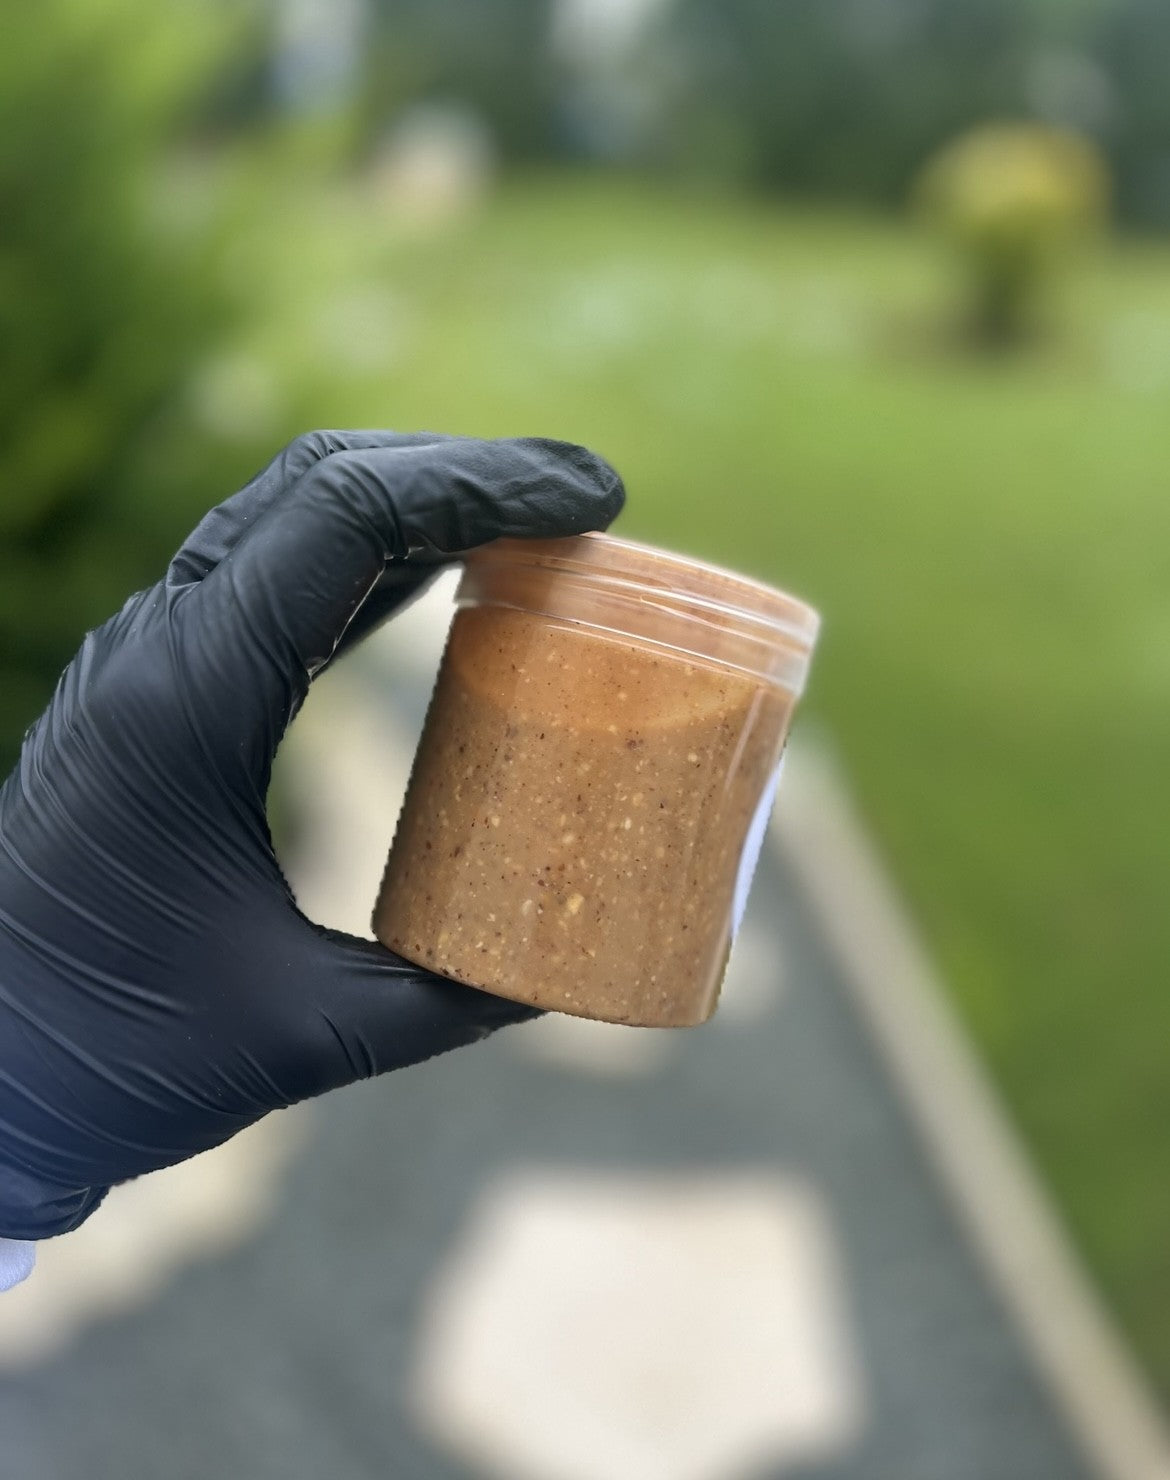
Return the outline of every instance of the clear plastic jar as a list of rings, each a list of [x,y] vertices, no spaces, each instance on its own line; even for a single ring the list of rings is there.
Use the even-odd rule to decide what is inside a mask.
[[[552,541],[497,541],[467,558],[453,622],[373,921],[379,940],[408,959],[458,981],[550,1010],[644,1026],[697,1025],[712,1014],[768,811],[789,721],[805,679],[819,620],[810,608],[770,587],[679,556],[602,534]]]

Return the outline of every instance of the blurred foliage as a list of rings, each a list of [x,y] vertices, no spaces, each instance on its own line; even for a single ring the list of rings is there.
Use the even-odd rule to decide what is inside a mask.
[[[220,460],[190,392],[197,364],[240,314],[222,269],[231,226],[207,171],[191,147],[205,88],[247,40],[243,7],[156,4],[151,0],[44,0],[38,5],[6,8],[0,67],[0,587],[0,774],[8,769],[23,729],[37,713],[82,633],[117,608],[130,590],[154,580],[218,476],[242,461],[237,444]]]
[[[954,141],[928,162],[917,185],[917,203],[927,223],[955,250],[965,281],[967,329],[978,343],[1001,347],[1019,341],[1033,325],[1038,297],[1064,251],[1102,224],[1107,209],[1109,188],[1106,165],[1094,146],[1074,134],[1035,125],[983,126]]]
[[[924,159],[961,131],[992,118],[1017,117],[1088,133],[1099,144],[1119,182],[1119,207],[1126,220],[1170,226],[1170,92],[1164,60],[1170,53],[1170,6],[1163,0],[676,0],[664,6],[641,46],[635,84],[643,93],[645,127],[631,143],[631,153],[683,174],[727,178],[794,194],[898,204]]]
[[[370,0],[370,22],[361,103],[368,133],[375,139],[403,105],[420,101],[455,103],[474,110],[491,132],[500,151],[514,161],[548,156],[553,150],[555,79],[546,54],[553,0],[421,0]]]
[[[1106,149],[1116,178],[1119,212],[1124,219],[1170,229],[1170,83],[1167,78],[1170,55],[1170,5],[1164,0],[1120,0],[1103,6],[1103,17],[1092,38],[1092,52],[1109,87],[1098,137]]]
[[[958,133],[995,117],[1017,117],[1088,133],[1099,144],[1119,182],[1118,201],[1124,218],[1156,225],[1170,225],[1170,88],[1165,87],[1165,56],[1170,53],[1170,6],[1163,0],[672,0],[651,9],[648,25],[622,42],[550,49],[555,7],[550,0],[372,0],[362,83],[367,131],[375,137],[401,108],[420,101],[454,102],[474,109],[492,131],[506,160],[592,156],[804,195],[899,204],[924,159]]]
[[[1128,221],[1170,226],[1170,97],[1163,60],[1170,49],[1170,6],[1163,0],[671,0],[647,7],[648,23],[627,29],[624,40],[558,47],[563,10],[549,0],[349,0],[334,17],[326,0],[269,9],[270,46],[280,51],[280,14],[305,12],[316,16],[301,65],[329,70],[323,54],[347,27],[357,36],[356,77],[338,86],[353,91],[359,147],[374,148],[403,111],[419,103],[452,104],[479,117],[507,162],[595,158],[803,195],[899,205],[924,159],[960,132],[992,118],[1020,118],[1088,133],[1103,151],[1118,182],[1118,208]],[[254,50],[223,63],[214,104],[219,122],[237,124],[280,109],[273,68]]]
[[[888,0],[860,5],[854,0],[679,0],[667,9],[647,49],[647,65],[656,70],[664,94],[659,147],[666,160],[685,171],[723,175],[734,169],[749,183],[809,194],[896,200],[911,172],[934,145],[967,125],[1013,105],[1016,70],[1010,61],[1022,51],[1030,30],[1029,7],[1018,0]]]

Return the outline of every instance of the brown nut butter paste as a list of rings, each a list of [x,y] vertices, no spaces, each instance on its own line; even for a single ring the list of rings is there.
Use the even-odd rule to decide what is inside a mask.
[[[384,944],[407,958],[455,980],[544,1008],[627,1024],[679,1026],[703,1022],[715,1007],[729,946],[732,904],[745,835],[778,759],[794,697],[748,674],[588,627],[496,605],[460,610],[454,622],[375,914],[374,930]]]

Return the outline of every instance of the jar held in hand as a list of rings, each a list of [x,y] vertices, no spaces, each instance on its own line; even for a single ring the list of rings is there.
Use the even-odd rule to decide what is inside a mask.
[[[497,541],[468,558],[453,623],[373,922],[378,939],[407,958],[461,982],[547,1009],[647,1027],[697,1025],[713,1012],[751,864],[749,834],[768,807],[791,714],[806,674],[818,618],[808,607],[769,587],[693,561],[600,534],[553,541]]]

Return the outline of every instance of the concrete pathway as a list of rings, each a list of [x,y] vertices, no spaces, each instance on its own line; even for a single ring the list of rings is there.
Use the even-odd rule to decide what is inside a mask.
[[[768,1475],[838,1480],[1088,1480],[1088,1469],[956,1216],[820,928],[813,926],[779,851],[766,850],[719,1014],[701,1031],[659,1034],[547,1017],[475,1048],[273,1118],[236,1145],[117,1193],[87,1229],[47,1250],[33,1282],[0,1302],[0,1475],[5,1480],[221,1480],[383,1480],[750,1480]],[[310,913],[334,925],[364,929],[441,640],[441,603],[409,612],[369,650],[320,684],[284,766],[308,801],[298,891]]]

